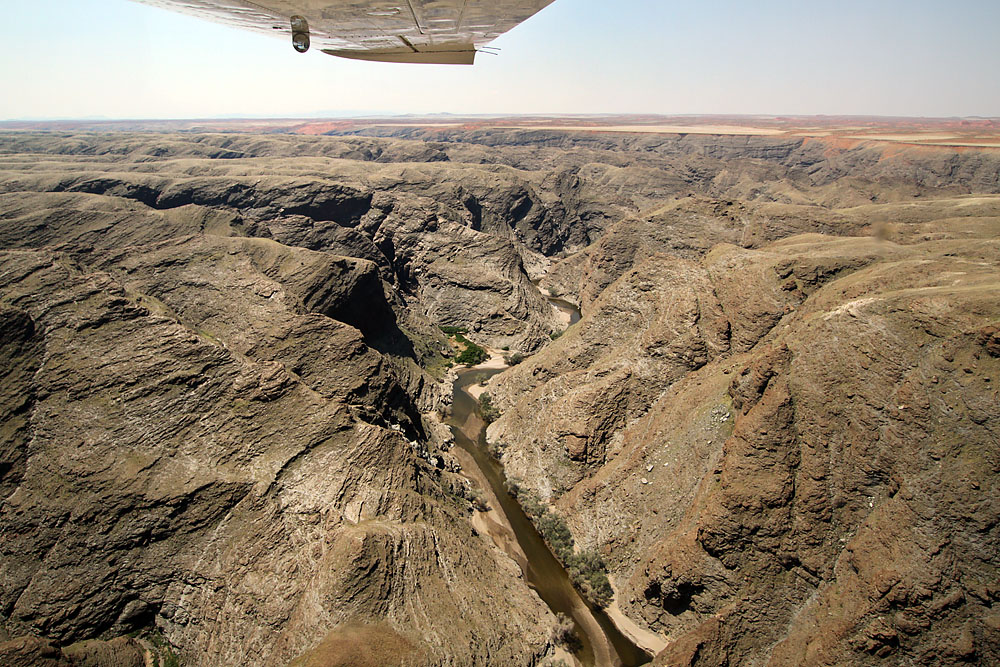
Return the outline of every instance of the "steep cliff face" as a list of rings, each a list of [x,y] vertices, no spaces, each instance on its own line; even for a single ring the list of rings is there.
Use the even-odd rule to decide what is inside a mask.
[[[844,147],[819,140],[691,135],[624,135],[512,130],[452,131],[380,128],[367,131],[406,139],[233,135],[8,135],[2,138],[6,167],[0,190],[26,198],[28,193],[83,192],[137,201],[167,213],[193,203],[230,216],[241,234],[271,238],[285,244],[366,259],[378,264],[381,277],[401,289],[412,309],[447,319],[453,309],[462,313],[447,324],[471,325],[485,343],[535,350],[555,325],[525,278],[547,273],[551,286],[589,301],[631,264],[631,254],[663,250],[693,259],[720,241],[755,247],[798,232],[859,233],[869,222],[873,202],[915,204],[918,197],[1000,192],[1000,160],[995,151],[957,151],[943,147],[892,148],[859,141]],[[547,271],[551,260],[569,255],[599,240],[606,246],[572,258],[593,276],[582,282],[572,269]],[[91,210],[94,225],[108,229],[107,218]],[[36,225],[36,233],[44,236],[57,220]],[[12,200],[4,204],[30,206],[30,202]],[[170,234],[168,229],[143,233]]]
[[[86,247],[114,247],[224,228],[226,233],[267,238],[286,245],[368,260],[378,269],[377,274],[411,304],[408,310],[447,324],[468,326],[486,343],[536,349],[553,327],[549,311],[529,280],[524,264],[536,273],[547,261],[542,253],[562,246],[552,220],[561,220],[564,211],[555,196],[540,186],[541,177],[504,167],[438,164],[375,164],[348,159],[313,158],[181,159],[147,158],[133,163],[112,152],[116,137],[91,137],[89,145],[64,150],[100,154],[82,162],[68,158],[28,165],[11,157],[0,183],[4,199],[4,218],[11,221],[4,240],[10,247],[61,242]],[[340,313],[345,321],[381,332],[387,321]],[[30,151],[61,151],[56,137],[36,137]],[[155,223],[139,230],[126,222],[139,214]],[[145,151],[154,152],[158,141],[149,138]],[[200,144],[193,141],[187,150],[197,155]],[[8,149],[30,150],[11,140]],[[368,281],[373,294],[379,291],[375,281]],[[58,208],[48,203],[61,196]]]
[[[406,664],[466,664],[491,660],[528,663],[547,653],[553,616],[521,580],[517,566],[484,538],[475,536],[466,519],[469,502],[451,493],[457,482],[417,456],[425,437],[420,411],[440,405],[443,397],[411,361],[382,354],[371,346],[394,336],[403,340],[373,263],[282,245],[267,239],[197,233],[202,220],[216,217],[194,205],[165,213],[103,195],[58,195],[32,197],[31,206],[6,208],[2,229],[9,248],[0,255],[0,322],[5,376],[0,565],[5,636],[39,634],[64,645],[105,633],[115,635],[156,625],[190,664],[281,664],[355,631],[397,642]],[[0,646],[0,655],[69,661],[77,648],[55,649],[15,642]],[[31,220],[55,220],[42,237],[32,233]],[[511,606],[486,605],[469,590],[502,599]],[[99,646],[119,659],[132,649]],[[175,236],[159,240],[173,220]],[[153,229],[151,242],[141,243],[144,229]]]
[[[729,326],[705,273],[697,264],[658,254],[628,271],[593,303],[587,316],[544,350],[492,381],[492,390],[506,404],[517,404],[489,429],[489,439],[505,450],[504,461],[507,474],[544,485],[544,497],[563,492],[579,481],[589,468],[602,465],[620,454],[620,443],[615,437],[629,421],[646,410],[665,387],[729,349]]]
[[[506,467],[555,503],[584,547],[600,548],[611,566],[623,611],[669,640],[657,664],[860,664],[888,659],[898,662],[997,660],[1000,643],[990,611],[996,601],[997,501],[998,358],[990,351],[1000,313],[1000,256],[995,237],[901,245],[869,239],[840,239],[809,234],[753,250],[718,245],[697,264],[661,255],[648,258],[602,291],[582,320],[545,351],[495,380],[490,390],[506,414],[489,429],[490,440],[500,444]],[[967,236],[963,226],[946,220],[936,227],[937,235]],[[628,372],[616,372],[601,364],[604,358],[621,359]],[[608,301],[637,290],[642,296],[606,308]]]

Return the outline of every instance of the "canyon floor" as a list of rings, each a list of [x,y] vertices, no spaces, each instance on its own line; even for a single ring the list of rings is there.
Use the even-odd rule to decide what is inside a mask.
[[[994,122],[815,119],[568,118],[166,123],[4,124],[0,149],[0,665],[556,665],[574,662],[554,612],[528,584],[516,548],[502,548],[503,525],[488,519],[491,501],[446,427],[455,375],[452,331],[517,362],[483,386],[498,412],[485,437],[519,495],[568,528],[577,553],[598,554],[615,595],[608,614],[661,665],[995,664],[1000,661],[1000,235],[1000,158]],[[573,304],[583,315],[571,325],[549,297]]]

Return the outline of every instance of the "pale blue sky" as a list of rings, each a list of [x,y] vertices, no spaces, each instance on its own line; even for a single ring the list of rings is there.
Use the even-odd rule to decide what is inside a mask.
[[[342,60],[314,51],[301,56],[284,40],[240,31],[123,0],[6,0],[0,26],[0,119],[38,117],[181,118],[244,115],[296,116],[309,113],[366,110],[396,113],[474,113],[855,114],[923,116],[1000,116],[1000,0],[841,0],[821,3],[808,0],[559,0],[492,44],[502,49],[499,56],[480,54],[474,67],[379,64]]]

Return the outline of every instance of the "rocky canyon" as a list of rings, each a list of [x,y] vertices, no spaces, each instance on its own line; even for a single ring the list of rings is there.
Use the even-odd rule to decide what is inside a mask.
[[[261,665],[742,665],[995,664],[1000,662],[1000,289],[1000,149],[823,137],[593,131],[554,128],[371,125],[307,134],[279,131],[21,129],[0,134],[0,665]],[[488,406],[485,442],[512,491],[591,606],[646,657],[625,658],[619,648],[579,650],[559,613],[526,573],[523,547],[508,539],[498,497],[456,445],[451,427],[457,351],[481,346],[502,371],[481,379]],[[579,322],[552,304],[554,296],[580,312]]]

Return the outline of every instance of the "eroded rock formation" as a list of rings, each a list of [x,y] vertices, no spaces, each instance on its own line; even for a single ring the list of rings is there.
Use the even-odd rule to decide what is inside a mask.
[[[541,664],[553,657],[553,615],[525,584],[515,563],[470,526],[464,480],[427,455],[446,437],[431,415],[447,408],[448,387],[438,381],[447,344],[435,325],[464,326],[477,342],[534,355],[492,380],[488,391],[505,414],[488,430],[507,470],[564,516],[579,547],[598,550],[608,564],[619,608],[632,624],[660,636],[657,664],[901,664],[1000,660],[997,613],[1000,338],[1000,160],[996,151],[832,145],[803,139],[381,129],[382,137],[299,137],[270,135],[12,134],[0,136],[0,657],[12,664],[130,664],[151,646],[122,635],[154,627],[190,664],[321,664],[366,646],[377,659],[413,664]],[[580,305],[585,317],[556,339],[559,319],[531,281]]]

